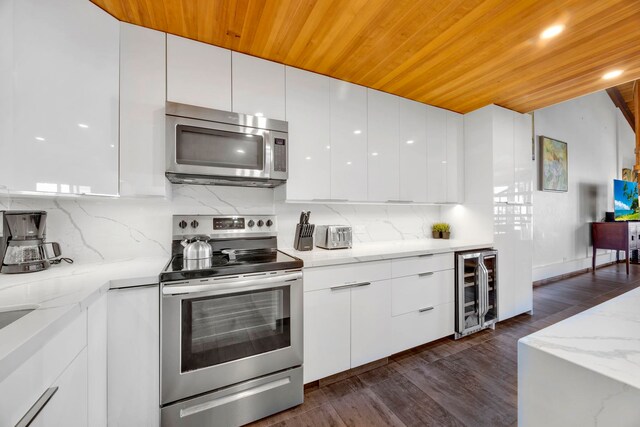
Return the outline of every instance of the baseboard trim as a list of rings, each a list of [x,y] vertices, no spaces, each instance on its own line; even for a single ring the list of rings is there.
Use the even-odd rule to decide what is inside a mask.
[[[543,285],[555,282],[587,273],[594,270],[590,267],[571,272],[547,278],[532,282],[534,287]],[[626,261],[623,260],[619,261],[614,261],[601,264],[596,266],[596,269],[598,269],[609,266],[619,263],[623,263]]]

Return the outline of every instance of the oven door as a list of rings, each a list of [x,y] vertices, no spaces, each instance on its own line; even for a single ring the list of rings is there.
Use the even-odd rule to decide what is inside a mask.
[[[238,276],[232,278],[204,279],[180,282],[162,284],[161,339],[161,400],[163,405],[185,398],[300,365],[303,357],[302,324],[302,271],[288,272],[271,272],[260,275]]]
[[[272,169],[273,131],[257,128],[166,115],[167,137],[167,172],[181,174],[233,177],[243,178],[270,179]]]

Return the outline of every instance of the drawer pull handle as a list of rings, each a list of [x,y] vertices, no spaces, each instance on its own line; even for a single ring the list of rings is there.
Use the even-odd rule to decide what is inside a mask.
[[[51,387],[46,390],[41,396],[27,412],[20,420],[16,425],[16,427],[26,427],[31,424],[57,391],[58,391],[58,387]]]
[[[347,288],[361,287],[371,285],[371,283],[369,282],[363,282],[359,283],[357,283],[347,284],[333,287],[329,288],[332,290],[349,289]]]
[[[427,254],[422,254],[417,257],[429,257],[434,255],[433,253],[429,253]]]
[[[422,277],[430,276],[434,274],[434,272],[424,272],[426,273],[421,273],[417,276]]]
[[[434,309],[433,305],[432,307],[431,305],[430,307],[422,308],[417,311],[420,312],[420,313],[430,311]]]

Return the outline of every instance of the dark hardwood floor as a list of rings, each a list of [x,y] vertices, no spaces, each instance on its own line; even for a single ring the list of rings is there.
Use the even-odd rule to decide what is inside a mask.
[[[532,315],[521,315],[498,324],[495,331],[484,331],[457,341],[446,338],[391,357],[386,365],[321,388],[312,386],[305,391],[305,401],[302,405],[256,422],[253,426],[501,426],[517,426],[517,340],[522,337],[624,293],[640,285],[640,265],[631,265],[631,275],[626,276],[624,263],[599,269],[595,274],[589,273],[534,288],[534,310]]]

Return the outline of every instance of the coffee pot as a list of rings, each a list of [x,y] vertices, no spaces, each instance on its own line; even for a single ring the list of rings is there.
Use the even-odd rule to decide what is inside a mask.
[[[0,218],[2,225],[0,232],[0,258],[2,262],[0,269],[0,273],[22,273],[39,271],[47,269],[52,263],[59,262],[61,255],[60,245],[55,242],[46,242],[46,211],[0,211]]]

